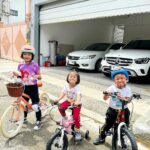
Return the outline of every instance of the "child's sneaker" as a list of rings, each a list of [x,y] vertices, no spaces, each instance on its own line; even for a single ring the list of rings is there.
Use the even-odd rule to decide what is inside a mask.
[[[75,140],[78,141],[82,140],[82,137],[80,132],[75,132]]]
[[[26,124],[28,122],[27,119],[28,118],[24,118],[23,124]]]
[[[41,127],[41,123],[42,122],[38,121],[35,123],[34,130],[39,130]]]
[[[93,144],[96,145],[102,144],[105,143],[105,138],[102,138],[99,134],[98,138],[93,141]]]

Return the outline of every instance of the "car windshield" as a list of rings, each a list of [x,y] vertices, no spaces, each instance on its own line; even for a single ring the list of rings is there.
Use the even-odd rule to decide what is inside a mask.
[[[146,50],[150,50],[150,40],[134,40],[136,41],[132,41],[127,44],[123,49],[134,49],[138,50],[139,48],[139,50],[143,49]]]
[[[85,48],[85,50],[92,51],[104,51],[108,48],[110,44],[108,43],[94,43],[96,44],[89,45],[89,46]]]
[[[118,50],[119,48],[124,46],[126,44],[120,43],[116,43],[112,45],[109,49]]]

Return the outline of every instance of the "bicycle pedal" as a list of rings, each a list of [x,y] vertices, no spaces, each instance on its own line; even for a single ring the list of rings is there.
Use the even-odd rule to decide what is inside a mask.
[[[56,121],[56,125],[60,125],[60,121]]]

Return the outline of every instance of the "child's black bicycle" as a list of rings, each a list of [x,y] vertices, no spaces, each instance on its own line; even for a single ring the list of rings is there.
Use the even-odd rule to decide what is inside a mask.
[[[122,103],[122,109],[118,110],[117,118],[115,123],[111,129],[106,133],[107,137],[108,135],[112,135],[113,136],[112,139],[112,150],[120,150],[124,149],[129,150],[138,150],[138,148],[135,137],[134,136],[131,132],[132,131],[129,131],[127,126],[125,122],[125,110],[124,112],[125,108],[124,107],[127,102],[122,100],[120,100]],[[117,97],[118,96],[118,92],[112,93],[102,92],[105,94],[107,94],[113,97]],[[138,94],[133,94],[132,98],[137,99],[141,99],[140,95]]]

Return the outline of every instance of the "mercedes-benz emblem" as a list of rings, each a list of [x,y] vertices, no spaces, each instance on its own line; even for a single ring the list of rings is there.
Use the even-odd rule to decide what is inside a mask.
[[[116,58],[115,64],[119,64],[119,58]]]

